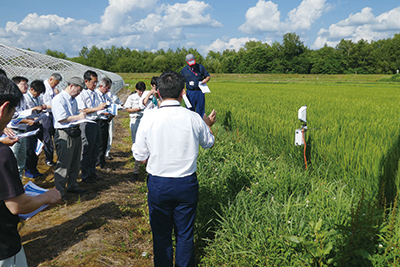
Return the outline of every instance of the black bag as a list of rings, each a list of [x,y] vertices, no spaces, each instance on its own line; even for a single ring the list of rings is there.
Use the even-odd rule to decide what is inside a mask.
[[[71,137],[76,137],[81,136],[81,128],[80,130],[79,126],[73,126],[75,127],[66,128],[62,129]]]

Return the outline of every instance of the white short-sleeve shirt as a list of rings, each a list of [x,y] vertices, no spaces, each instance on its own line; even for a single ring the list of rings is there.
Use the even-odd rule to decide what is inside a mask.
[[[205,122],[198,114],[180,106],[179,101],[169,100],[162,102],[160,109],[148,110],[141,120],[136,137],[136,141],[132,147],[133,156],[137,160],[142,161],[148,159],[146,170],[150,174],[158,176],[175,178],[184,177],[193,174],[197,169],[197,158],[199,145],[204,148],[211,148],[214,143],[214,138]]]

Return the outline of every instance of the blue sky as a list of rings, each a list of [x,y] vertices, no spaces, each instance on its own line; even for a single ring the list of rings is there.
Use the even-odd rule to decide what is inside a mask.
[[[217,0],[199,1],[195,0],[185,1],[159,0],[71,0],[67,1],[53,0],[43,0],[39,1],[25,0],[12,1],[1,0],[0,33],[0,43],[21,48],[29,48],[42,53],[47,49],[65,52],[69,58],[78,55],[83,46],[110,47],[114,45],[118,47],[127,47],[131,49],[155,51],[159,49],[174,49],[178,47],[195,48],[205,56],[211,50],[221,52],[226,49],[240,49],[249,39],[271,44],[275,41],[281,42],[283,34],[294,31],[309,48],[317,49],[326,44],[333,47],[342,39],[350,39],[356,41],[363,39],[369,41],[390,38],[396,33],[400,33],[400,0],[373,1],[369,0],[315,0],[235,1]]]

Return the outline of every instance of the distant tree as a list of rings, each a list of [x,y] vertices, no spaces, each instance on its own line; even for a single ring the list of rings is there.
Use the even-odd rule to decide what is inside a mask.
[[[221,63],[222,57],[221,53],[212,51],[209,51],[204,61],[204,64],[203,64],[208,71],[208,72],[213,73],[221,73],[222,71],[222,65]]]
[[[283,61],[284,64],[286,68],[286,72],[293,72],[294,68],[296,67],[294,62],[293,61],[294,58],[298,57],[303,53],[305,52],[306,48],[303,43],[300,39],[300,37],[294,33],[286,33],[283,37],[283,41],[282,45],[281,54]]]
[[[363,39],[355,43],[351,40],[342,40],[333,48],[326,45],[318,50],[310,50],[304,45],[299,36],[294,33],[287,33],[283,35],[282,43],[275,42],[271,45],[258,41],[249,41],[238,51],[228,49],[222,52],[209,51],[205,59],[196,49],[182,47],[175,50],[141,51],[121,47],[99,48],[95,46],[82,48],[78,56],[68,60],[94,67],[115,72],[162,72],[166,70],[180,71],[186,64],[185,58],[188,53],[194,54],[197,62],[204,65],[209,72],[214,73],[322,73],[330,74],[343,73],[375,73],[394,74],[400,67],[400,34],[395,34],[393,38],[383,39],[369,43]],[[46,50],[46,54],[60,58],[67,58],[64,53],[50,50]]]
[[[263,46],[257,46],[245,52],[245,56],[243,58],[241,63],[243,66],[243,71],[241,72],[248,73],[269,73],[270,71],[271,63],[273,59],[272,51],[267,47]]]
[[[221,68],[223,73],[235,73],[239,64],[238,56],[236,52],[234,50],[230,50],[226,49],[228,50],[223,51],[222,55],[223,55],[221,63]]]
[[[325,44],[325,46],[317,51],[316,50],[315,55],[316,61],[315,61],[311,70],[311,73],[318,74],[337,74],[342,73],[341,62],[337,52],[334,48],[330,47]]]
[[[63,59],[67,59],[67,57],[65,53],[54,50],[46,49],[45,52],[45,54],[53,57]]]
[[[336,46],[336,50],[338,54],[341,59],[341,63],[340,63],[343,69],[344,73],[348,73],[353,71],[349,70],[354,67],[353,61],[354,47],[354,43],[350,40],[346,40],[342,39]]]
[[[353,67],[355,72],[359,74],[365,74],[374,73],[375,64],[375,60],[372,55],[372,51],[371,49],[372,47],[366,40],[360,39],[354,47],[353,62]]]

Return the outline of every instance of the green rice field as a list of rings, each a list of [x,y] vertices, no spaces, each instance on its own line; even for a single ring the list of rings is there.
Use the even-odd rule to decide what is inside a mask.
[[[400,83],[388,82],[390,76],[370,75],[231,75],[213,75],[209,85],[212,92],[206,95],[206,111],[217,110],[218,123],[213,127],[217,140],[214,148],[200,151],[198,165],[200,196],[196,226],[196,237],[197,257],[201,266],[400,266],[400,224],[397,201],[399,182],[398,168],[400,156],[400,114],[398,106],[400,98]],[[300,128],[302,124],[297,117],[297,111],[302,105],[307,105],[306,153],[303,146],[295,146],[295,130]],[[123,78],[134,79],[147,81],[140,76]]]

